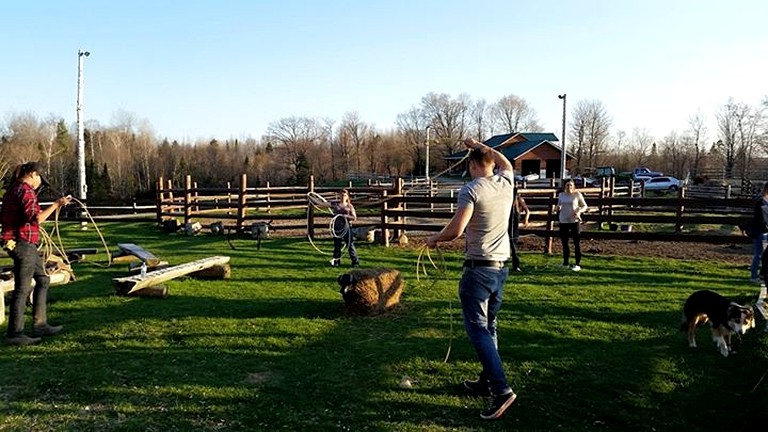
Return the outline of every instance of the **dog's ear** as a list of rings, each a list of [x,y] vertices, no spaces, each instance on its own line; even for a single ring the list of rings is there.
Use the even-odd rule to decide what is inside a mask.
[[[346,273],[339,276],[338,276],[337,280],[338,284],[342,287],[346,287],[351,285],[355,283],[355,281],[354,276],[348,273]]]

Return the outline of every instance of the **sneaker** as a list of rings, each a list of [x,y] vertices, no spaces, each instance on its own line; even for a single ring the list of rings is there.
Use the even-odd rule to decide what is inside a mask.
[[[490,397],[490,389],[487,383],[479,380],[465,380],[463,383],[464,387],[472,394],[476,396],[485,397]]]
[[[522,271],[520,267],[516,267],[512,269],[512,273],[513,272],[521,273]]]
[[[759,278],[750,278],[750,283],[759,284],[760,284],[764,281],[762,279],[758,277]]]
[[[48,324],[39,326],[35,326],[32,332],[32,335],[37,337],[44,336],[49,336],[57,334],[64,328],[60,325],[56,326],[52,326]]]
[[[516,395],[513,391],[504,395],[496,396],[492,397],[490,406],[488,410],[481,413],[480,416],[482,420],[495,420],[501,418],[506,411],[516,399]]]
[[[332,267],[338,267],[340,264],[340,259],[332,258],[329,262]]]
[[[573,265],[572,267],[571,265],[571,270],[575,272],[579,272],[581,269],[580,265]]]
[[[42,339],[38,337],[30,337],[24,334],[20,334],[22,335],[12,337],[6,336],[5,339],[5,343],[8,345],[30,345],[39,343]]]

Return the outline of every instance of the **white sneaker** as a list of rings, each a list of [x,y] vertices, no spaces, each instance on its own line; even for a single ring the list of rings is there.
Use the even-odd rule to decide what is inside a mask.
[[[340,264],[340,259],[338,259],[332,258],[329,262],[332,267],[338,267]]]
[[[571,270],[575,272],[579,272],[581,269],[582,268],[578,265],[573,265],[572,267],[571,265]]]

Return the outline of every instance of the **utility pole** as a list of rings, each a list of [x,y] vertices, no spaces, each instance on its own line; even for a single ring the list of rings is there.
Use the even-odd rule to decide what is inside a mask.
[[[430,153],[430,132],[432,127],[433,126],[429,125],[426,128],[426,148],[425,179],[426,179],[428,183],[430,178],[429,175]]]
[[[564,187],[565,182],[566,162],[566,94],[562,94],[557,97],[562,100],[562,125],[561,148],[560,173],[560,188]]]
[[[78,142],[77,152],[78,164],[78,199],[85,204],[87,197],[87,188],[85,166],[85,152],[84,131],[83,116],[82,112],[83,106],[83,68],[84,58],[89,56],[91,52],[78,50],[78,75],[77,98],[77,105],[76,109]],[[81,230],[87,230],[87,222],[81,220]]]

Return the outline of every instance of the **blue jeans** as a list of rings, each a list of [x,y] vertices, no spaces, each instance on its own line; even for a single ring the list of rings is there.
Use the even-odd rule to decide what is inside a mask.
[[[23,240],[17,240],[15,249],[7,253],[13,258],[14,267],[13,271],[14,277],[14,290],[11,295],[11,299],[7,332],[7,337],[16,337],[22,335],[24,328],[24,312],[31,291],[33,300],[33,322],[36,327],[47,323],[47,294],[51,279],[46,275],[42,259],[39,254],[35,245]],[[35,282],[34,290],[31,285],[33,278]]]
[[[498,350],[497,329],[497,317],[502,301],[504,285],[509,272],[508,268],[477,267],[473,268],[465,267],[459,285],[459,295],[462,307],[464,326],[470,341],[474,347],[482,366],[480,381],[488,383],[493,395],[502,395],[510,392]]]
[[[342,247],[346,242],[346,244],[352,264],[355,265],[359,264],[359,260],[356,249],[353,239],[353,234],[351,226],[350,226],[346,234],[342,237],[334,237],[334,243],[333,258],[340,259],[342,254]]]
[[[751,279],[757,279],[760,274],[759,269],[762,255],[764,247],[763,246],[765,241],[768,241],[768,233],[763,233],[756,236],[753,241],[753,258],[752,263],[750,268],[751,272]]]

